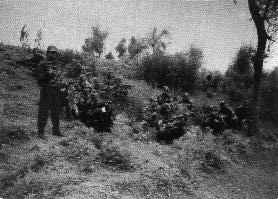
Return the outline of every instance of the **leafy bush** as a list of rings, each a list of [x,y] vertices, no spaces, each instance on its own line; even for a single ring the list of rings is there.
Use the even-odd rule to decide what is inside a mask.
[[[91,55],[82,54],[76,53],[78,54],[74,54],[73,57],[69,58],[64,58],[64,62],[66,67],[65,69],[67,78],[68,77],[73,78],[80,77],[78,76],[84,71],[91,73],[92,75],[96,75],[96,66],[95,59],[90,56]]]
[[[230,78],[236,86],[238,88],[247,88],[245,89],[251,88],[251,87],[253,83],[253,72],[252,63],[251,59],[254,52],[254,50],[251,46],[245,45],[243,45],[238,51],[235,57],[233,62],[229,67],[226,73],[226,77]]]
[[[234,87],[230,87],[227,91],[227,95],[228,95],[231,101],[235,102],[239,102],[248,98],[247,94],[248,96],[248,94],[246,90],[242,90],[238,88]]]
[[[143,59],[139,67],[141,67],[143,72],[142,73],[142,78],[153,85],[157,85],[160,87],[164,85],[174,88],[181,88],[188,91],[192,92],[196,86],[196,82],[198,78],[199,69],[202,63],[202,50],[199,49],[193,46],[191,46],[190,50],[186,53],[178,53],[174,55],[167,55],[163,53],[156,53],[152,55],[146,55]]]
[[[224,87],[226,87],[225,91],[229,97],[231,101],[238,102],[250,98],[251,91],[253,83],[253,68],[251,59],[254,52],[254,50],[252,46],[246,45],[242,45],[244,46],[241,46],[236,55],[232,63],[228,68],[225,74],[224,84],[227,85]]]
[[[263,119],[267,120],[278,121],[278,105],[277,101],[278,97],[278,88],[262,88],[261,94],[260,113],[260,117]]]

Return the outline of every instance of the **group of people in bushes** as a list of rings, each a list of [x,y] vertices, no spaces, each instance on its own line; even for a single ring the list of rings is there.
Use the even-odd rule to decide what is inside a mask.
[[[162,93],[155,98],[151,98],[148,106],[144,110],[144,119],[149,126],[157,129],[157,138],[160,140],[170,141],[181,136],[185,133],[185,127],[188,125],[191,118],[196,117],[197,108],[195,109],[193,102],[188,93],[184,93],[178,97],[172,97],[167,86],[164,86]],[[220,101],[219,107],[213,106],[203,107],[200,111],[202,112],[197,116],[201,117],[201,126],[204,130],[207,127],[211,128],[214,135],[218,135],[226,129],[241,129],[245,127],[249,130],[251,123],[251,116],[252,116],[250,104],[248,100],[245,100],[241,105],[237,107],[233,110],[225,101]]]

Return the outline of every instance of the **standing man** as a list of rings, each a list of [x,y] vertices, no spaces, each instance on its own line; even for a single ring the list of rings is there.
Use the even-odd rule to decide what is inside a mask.
[[[49,46],[46,53],[47,59],[38,64],[38,67],[36,71],[36,76],[38,84],[41,88],[40,93],[39,109],[38,118],[38,135],[41,139],[45,139],[44,129],[47,123],[48,116],[50,110],[52,124],[53,124],[52,130],[54,135],[59,136],[64,136],[60,131],[59,126],[59,111],[62,104],[62,96],[61,92],[62,82],[61,74],[58,70],[57,54],[57,48],[54,46]]]

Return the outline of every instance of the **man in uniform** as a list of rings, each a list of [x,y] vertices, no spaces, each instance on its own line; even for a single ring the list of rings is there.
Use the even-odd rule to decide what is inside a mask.
[[[166,86],[163,87],[163,92],[157,97],[157,101],[159,105],[161,105],[165,103],[169,103],[172,102],[172,98],[169,91],[169,88]]]
[[[207,98],[213,98],[214,94],[213,93],[212,87],[213,88],[212,84],[213,80],[212,82],[213,78],[211,73],[207,75],[206,78],[205,85],[206,83],[205,88]]]
[[[218,115],[217,112],[214,107],[210,106],[207,111],[208,111],[205,119],[202,125],[203,130],[206,127],[210,127],[213,131],[212,133],[215,135],[219,135],[225,128],[226,127],[226,123],[223,119],[223,118]]]
[[[149,105],[144,108],[143,113],[143,119],[152,127],[154,127],[157,123],[158,119],[158,115],[159,107],[157,104],[155,99],[153,98],[148,99],[150,100]]]
[[[238,118],[239,128],[239,129],[243,127],[243,126],[247,126],[248,134],[251,135],[252,131],[251,133],[252,117],[252,113],[251,104],[249,100],[245,100],[243,103],[243,104],[236,108],[236,114]]]
[[[47,59],[38,64],[38,67],[36,71],[36,76],[38,84],[41,88],[40,93],[39,109],[38,118],[38,134],[40,138],[45,139],[44,130],[47,123],[48,116],[50,110],[52,124],[53,124],[52,130],[54,135],[59,136],[64,136],[60,131],[59,126],[59,111],[62,104],[62,96],[61,91],[62,83],[61,74],[58,70],[58,62],[56,61],[57,55],[57,48],[54,46],[49,46],[46,53]]]
[[[182,96],[181,103],[183,103],[187,105],[189,106],[187,106],[188,110],[191,110],[193,107],[193,102],[191,98],[190,100],[190,97],[188,93],[186,91]]]
[[[218,115],[221,115],[223,119],[226,123],[227,124],[226,128],[228,129],[232,128],[230,129],[235,129],[237,125],[238,121],[237,117],[231,108],[227,105],[225,101],[221,101],[220,104],[220,109],[218,113],[220,114]]]

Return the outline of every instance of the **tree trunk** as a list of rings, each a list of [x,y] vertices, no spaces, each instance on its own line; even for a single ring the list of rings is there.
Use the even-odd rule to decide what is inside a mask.
[[[264,19],[260,14],[260,10],[257,4],[256,5],[256,0],[248,0],[249,9],[253,20],[255,24],[257,31],[258,42],[255,56],[253,58],[254,72],[254,76],[253,97],[253,134],[258,132],[259,120],[259,108],[260,88],[262,75],[263,63],[265,55],[266,41],[267,43],[268,36],[265,29]]]
[[[260,93],[260,89],[262,73],[262,62],[261,64],[259,60],[255,60],[253,61],[254,65],[254,77],[253,94],[253,107],[253,123],[252,128],[254,132],[252,133],[256,133],[258,132],[259,122],[259,105]],[[253,59],[256,59],[256,55],[255,58]]]

